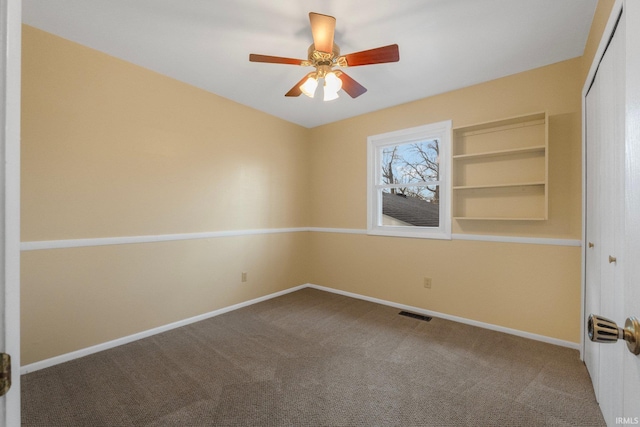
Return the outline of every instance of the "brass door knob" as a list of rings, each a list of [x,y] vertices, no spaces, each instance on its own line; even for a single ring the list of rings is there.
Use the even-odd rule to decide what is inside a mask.
[[[636,355],[640,354],[640,321],[635,317],[630,317],[625,320],[625,329],[619,328],[615,322],[606,318],[596,315],[591,314],[588,319],[588,334],[591,341],[601,343],[614,343],[623,338],[627,343],[628,350]]]

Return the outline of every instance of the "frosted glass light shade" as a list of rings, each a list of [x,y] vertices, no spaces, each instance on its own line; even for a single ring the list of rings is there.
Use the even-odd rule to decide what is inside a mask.
[[[324,81],[324,101],[329,101],[337,99],[339,97],[338,92],[342,86],[342,82],[332,71],[326,74]]]
[[[325,78],[325,82],[324,86],[325,92],[325,94],[328,89],[328,91],[337,93],[341,88],[342,86],[342,81],[332,72],[330,72],[326,74]]]
[[[337,92],[329,91],[325,85],[324,92],[324,96],[323,100],[325,101],[329,101],[337,99],[339,96]]]
[[[300,86],[300,90],[307,96],[311,98],[313,98],[318,84],[317,80],[312,76],[311,76]]]

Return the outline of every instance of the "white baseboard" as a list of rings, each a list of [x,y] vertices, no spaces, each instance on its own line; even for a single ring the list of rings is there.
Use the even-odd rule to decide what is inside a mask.
[[[307,287],[309,285],[305,284],[298,286],[230,306],[162,326],[117,339],[86,348],[47,359],[20,367],[20,371],[21,375],[43,369],[109,349],[151,336],[213,317],[261,302],[293,292]]]
[[[580,344],[578,343],[567,341],[545,336],[522,331],[482,322],[437,312],[407,305],[397,303],[344,291],[312,284],[308,284],[307,287],[338,294],[367,301],[384,305],[428,316],[440,318],[486,329],[505,333],[547,343],[573,349],[580,350]]]
[[[353,293],[311,284],[304,284],[213,311],[138,333],[58,356],[20,367],[21,375],[43,369],[109,349],[180,327],[184,326],[229,312],[277,297],[306,288],[312,288],[384,305],[425,315],[444,319],[526,338],[573,349],[580,350],[580,344],[495,325],[415,307]]]

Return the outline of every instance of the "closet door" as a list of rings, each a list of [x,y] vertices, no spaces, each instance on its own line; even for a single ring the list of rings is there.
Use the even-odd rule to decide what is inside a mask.
[[[586,213],[585,218],[586,228],[585,239],[586,243],[585,252],[585,310],[587,314],[601,312],[600,301],[600,264],[602,243],[600,237],[601,207],[600,168],[600,145],[594,142],[602,139],[601,130],[597,118],[599,113],[598,109],[600,93],[600,80],[596,79],[587,96],[585,106],[587,139],[586,150],[586,180],[585,207]],[[599,366],[600,346],[591,342],[586,335],[583,339],[585,345],[584,360],[590,373],[597,399],[599,400]]]
[[[628,260],[625,271],[624,302],[624,308],[623,317],[635,316],[640,318],[640,3],[636,0],[629,0],[624,3],[624,13],[626,29],[625,48],[626,52],[625,61],[626,80],[625,85],[625,191],[625,255]],[[624,357],[623,371],[624,375],[624,411],[622,416],[636,423],[640,423],[640,355],[635,355],[627,351],[623,351]]]
[[[586,168],[586,195],[585,300],[585,313],[598,314],[623,324],[624,267],[625,263],[624,244],[625,112],[625,83],[624,19],[619,24],[603,57],[591,88],[586,97]],[[592,343],[586,338],[585,359],[604,418],[609,422],[623,413],[622,370],[624,352],[618,345],[606,345]]]

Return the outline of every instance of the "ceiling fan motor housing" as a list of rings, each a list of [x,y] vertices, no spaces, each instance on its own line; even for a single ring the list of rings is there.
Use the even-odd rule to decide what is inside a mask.
[[[313,66],[320,72],[322,67],[328,66],[329,67],[338,66],[345,67],[348,66],[344,57],[340,57],[340,47],[335,43],[333,43],[332,52],[323,52],[316,49],[315,44],[311,44],[308,50],[308,61],[303,61],[302,66]]]

